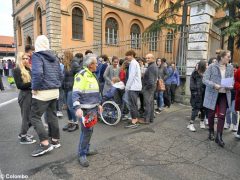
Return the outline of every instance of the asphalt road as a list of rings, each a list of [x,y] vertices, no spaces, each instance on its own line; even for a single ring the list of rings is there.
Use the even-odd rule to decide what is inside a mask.
[[[63,161],[67,159],[75,157],[77,153],[79,138],[80,130],[70,133],[61,131],[61,143],[62,147],[54,150],[48,154],[44,156],[35,158],[31,157],[31,152],[35,149],[36,144],[28,145],[21,145],[17,137],[20,130],[21,122],[20,109],[18,105],[17,100],[16,100],[5,106],[0,107],[0,169],[2,174],[21,174],[26,172],[31,173],[48,164],[57,161]],[[92,140],[92,144],[97,146],[101,144],[104,140],[131,132],[131,129],[123,129],[124,123],[122,123],[118,126],[110,127],[104,124],[99,123],[94,130],[94,132]],[[0,100],[1,104],[12,99],[16,98],[18,94],[16,90],[13,88],[0,93]],[[65,117],[59,120],[59,125],[61,129],[67,121],[65,113]],[[33,134],[38,141],[37,136],[33,128],[29,129],[29,133]]]

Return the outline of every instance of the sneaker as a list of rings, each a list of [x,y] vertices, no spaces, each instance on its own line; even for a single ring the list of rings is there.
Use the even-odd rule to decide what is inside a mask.
[[[136,123],[135,124],[131,122],[129,124],[124,127],[126,128],[130,128],[134,129],[138,127],[140,125]]]
[[[234,134],[235,138],[240,139],[240,135],[236,133]]]
[[[161,112],[161,110],[159,109],[155,109],[155,111],[153,111],[157,114],[160,114]]]
[[[193,124],[189,124],[187,127],[190,131],[195,132],[196,130]]]
[[[60,145],[59,141],[51,141],[51,144],[53,148],[57,148],[61,147],[61,143]]]
[[[68,129],[71,125],[71,123],[69,123],[65,125],[62,129],[63,131],[67,131]]]
[[[238,126],[237,125],[233,125],[233,129],[232,130],[233,132],[237,132],[238,130]]]
[[[26,134],[26,138],[27,137],[31,139],[35,136],[28,134]],[[18,136],[18,139],[21,139],[22,135],[20,133]]]
[[[37,147],[32,153],[31,155],[34,157],[40,156],[45,154],[45,153],[49,152],[53,150],[53,146],[50,144],[46,145],[46,146],[40,143]]]
[[[93,150],[89,150],[86,155],[87,156],[92,156],[98,154],[98,151],[95,149],[91,149]]]
[[[204,119],[205,125],[206,125],[210,124],[208,123],[208,119],[206,118]]]
[[[200,127],[201,129],[205,129],[206,128],[204,122],[205,121],[200,121]]]
[[[57,116],[59,117],[63,117],[63,113],[61,111],[57,111]]]
[[[229,129],[230,128],[230,124],[226,123],[224,125],[224,129]]]
[[[81,156],[77,159],[79,160],[79,164],[84,167],[88,167],[89,165],[89,163],[86,157],[87,156]]]
[[[78,130],[79,129],[79,125],[74,123],[71,123],[71,125],[68,129],[68,132],[72,132]]]
[[[27,136],[23,137],[23,135],[20,139],[20,144],[32,144],[36,142],[37,141],[30,138]]]

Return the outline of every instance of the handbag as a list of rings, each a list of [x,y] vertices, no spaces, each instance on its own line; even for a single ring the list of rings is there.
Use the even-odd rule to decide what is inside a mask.
[[[157,90],[160,91],[165,91],[166,90],[164,82],[162,79],[158,79],[160,80],[157,80]]]

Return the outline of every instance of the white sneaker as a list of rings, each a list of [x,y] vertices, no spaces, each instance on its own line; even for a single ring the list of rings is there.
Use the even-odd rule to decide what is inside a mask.
[[[236,133],[234,134],[235,138],[240,139],[240,135]]]
[[[233,129],[232,130],[233,132],[237,132],[238,130],[238,126],[237,125],[233,125]]]
[[[57,116],[59,117],[63,117],[63,113],[61,111],[57,111]]]
[[[205,121],[200,121],[200,127],[201,129],[205,129],[206,128],[204,122]]]
[[[193,124],[189,124],[187,127],[190,131],[195,132],[196,130]]]
[[[206,126],[207,125],[210,123],[208,123],[208,119],[206,117],[204,121]]]
[[[224,125],[224,129],[229,129],[230,128],[230,124],[226,123]]]

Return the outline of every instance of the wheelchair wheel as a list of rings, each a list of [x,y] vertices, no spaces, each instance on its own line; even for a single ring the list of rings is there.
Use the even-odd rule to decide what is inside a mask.
[[[102,104],[103,110],[102,114],[101,112],[101,117],[104,123],[108,125],[116,125],[121,119],[121,111],[119,107],[115,102],[111,101],[107,101]]]

